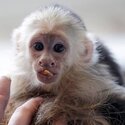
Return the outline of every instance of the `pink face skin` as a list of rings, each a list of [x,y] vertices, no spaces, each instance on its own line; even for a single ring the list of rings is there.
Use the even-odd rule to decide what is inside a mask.
[[[34,69],[35,69],[36,74],[39,81],[45,84],[49,84],[57,81],[60,76],[60,75],[62,72],[62,65],[64,62],[67,54],[68,46],[67,42],[60,37],[60,36],[52,34],[38,34],[37,36],[33,37],[31,41],[30,40],[30,44],[29,48],[32,59],[32,62],[31,60]],[[51,75],[48,75],[44,74],[44,70],[50,71]]]

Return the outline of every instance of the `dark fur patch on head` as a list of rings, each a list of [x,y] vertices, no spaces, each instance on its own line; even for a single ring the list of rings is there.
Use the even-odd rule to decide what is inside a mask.
[[[96,49],[99,54],[99,63],[105,64],[109,66],[109,71],[115,78],[116,76],[116,83],[120,85],[124,85],[124,83],[120,68],[119,66],[115,61],[111,55],[111,54],[108,50],[101,42],[97,42],[96,44],[97,48]]]

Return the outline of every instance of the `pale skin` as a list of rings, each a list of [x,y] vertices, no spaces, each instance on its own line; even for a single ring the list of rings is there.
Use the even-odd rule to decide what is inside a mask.
[[[30,123],[34,114],[39,106],[43,101],[43,99],[39,97],[35,98],[33,98],[29,100],[21,106],[16,109],[11,118],[8,124],[9,125],[22,125],[22,121],[23,121],[23,125],[30,125]],[[10,90],[11,80],[6,77],[0,77],[0,122],[3,117],[4,113],[4,112],[6,108],[6,104],[7,105],[10,94]],[[61,120],[57,120],[55,123],[55,125],[64,125],[65,123]]]

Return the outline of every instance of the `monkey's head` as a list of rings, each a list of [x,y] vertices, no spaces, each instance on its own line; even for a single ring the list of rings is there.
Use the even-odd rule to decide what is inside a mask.
[[[16,50],[17,64],[20,69],[30,74],[35,74],[35,77],[42,83],[46,84],[57,83],[58,79],[59,81],[63,75],[67,71],[72,67],[79,64],[82,59],[82,63],[87,62],[90,60],[91,56],[91,51],[92,49],[91,42],[87,39],[86,32],[84,25],[82,21],[76,14],[69,10],[64,8],[64,7],[58,5],[54,5],[52,6],[48,6],[38,10],[27,17],[19,28],[14,31],[13,40],[15,41],[16,45]]]

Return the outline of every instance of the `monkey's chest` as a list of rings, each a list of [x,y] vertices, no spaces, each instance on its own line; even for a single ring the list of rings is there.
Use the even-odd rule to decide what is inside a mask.
[[[109,125],[104,118],[98,113],[98,108],[96,108],[100,105],[97,103],[89,104],[85,103],[82,99],[78,98],[68,97],[67,99],[67,96],[58,96],[54,98],[47,98],[44,103],[40,106],[32,122],[32,125],[55,125],[59,118],[66,122],[64,123],[67,125],[102,125]],[[99,117],[98,117],[99,115],[101,116]]]

